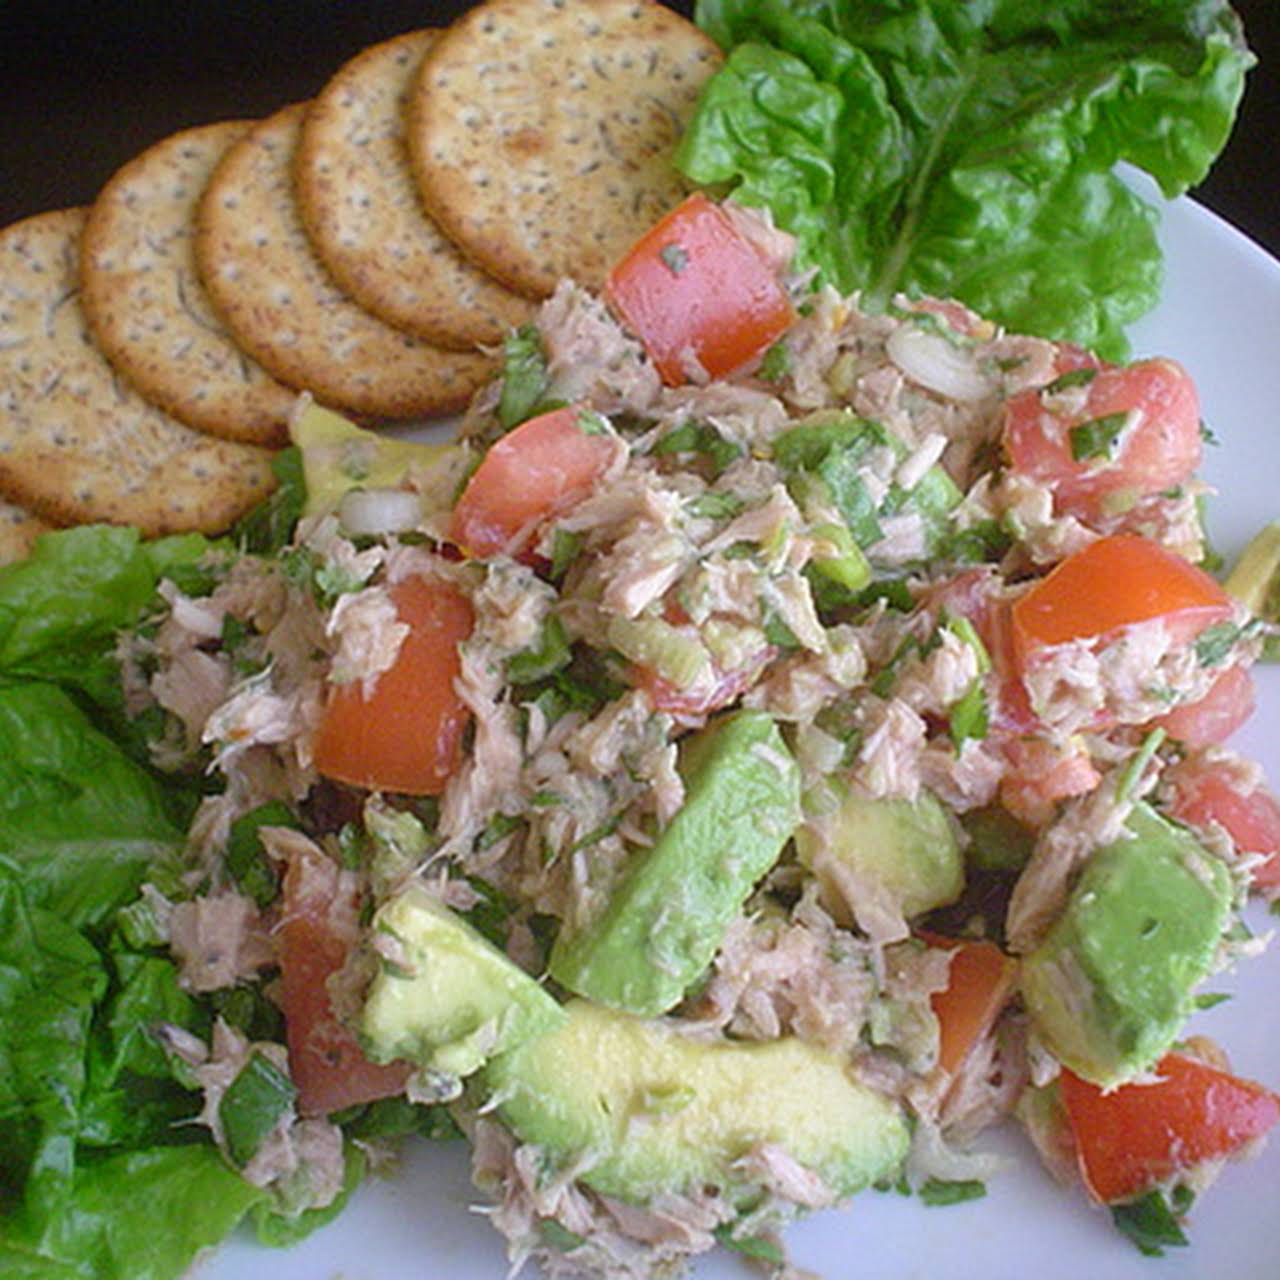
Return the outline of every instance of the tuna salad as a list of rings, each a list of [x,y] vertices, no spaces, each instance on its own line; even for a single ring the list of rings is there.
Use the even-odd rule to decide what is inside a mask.
[[[727,1246],[786,1276],[786,1224],[870,1187],[901,1187],[936,1203],[976,1196],[995,1169],[981,1135],[1004,1120],[1022,1124],[1052,1172],[1131,1231],[1136,1217],[1177,1235],[1191,1200],[1280,1117],[1280,1094],[1234,1074],[1221,1047],[1185,1031],[1206,980],[1262,949],[1240,916],[1248,897],[1280,898],[1280,810],[1255,765],[1224,744],[1252,710],[1251,672],[1269,629],[1213,577],[1201,519],[1202,420],[1192,378],[1169,358],[1113,364],[1071,345],[1009,333],[953,301],[901,297],[875,312],[791,269],[792,243],[756,213],[691,196],[618,263],[600,297],[567,280],[504,345],[501,377],[477,396],[448,443],[370,432],[302,399],[280,494],[249,532],[157,572],[160,602],[115,639],[123,714],[154,767],[197,788],[180,856],[144,882],[122,925],[136,950],[173,966],[172,999],[144,1025],[151,1071],[177,1079],[192,1099],[186,1130],[200,1129],[280,1235],[324,1218],[405,1133],[464,1136],[475,1186],[512,1259],[554,1276],[670,1277],[706,1250]]]

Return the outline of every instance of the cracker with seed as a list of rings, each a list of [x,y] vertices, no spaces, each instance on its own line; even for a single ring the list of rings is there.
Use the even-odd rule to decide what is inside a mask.
[[[527,297],[546,298],[562,275],[597,289],[612,266],[650,226],[690,189],[671,163],[675,146],[690,119],[699,91],[721,62],[719,47],[689,21],[653,0],[488,0],[451,25],[427,52],[410,101],[408,135],[411,159],[426,207],[454,241],[484,269]]]
[[[38,536],[53,527],[21,506],[0,499],[0,566],[24,559],[31,551]]]
[[[423,57],[437,33],[424,29],[367,48],[338,71],[312,103],[306,115],[294,167],[295,190],[302,219],[317,254],[339,284],[359,304],[388,323],[445,348],[464,351],[498,343],[510,329],[532,319],[533,304],[492,279],[462,255],[424,210],[408,159],[404,123],[407,99]]]
[[[270,450],[194,431],[139,396],[113,369],[94,342],[79,298],[78,247],[87,214],[80,208],[36,215],[0,231],[0,495],[57,524],[104,522],[138,525],[148,535],[194,530],[219,532],[269,493],[274,484]]]
[[[146,397],[189,426],[231,439],[277,445],[287,440],[287,419],[297,394],[274,379],[238,347],[211,307],[199,278],[193,249],[195,207],[211,172],[228,148],[248,131],[249,122],[234,121],[198,127],[168,137],[137,156],[111,178],[91,206],[81,248],[82,299],[94,336],[109,361]]]
[[[240,344],[279,380],[339,410],[380,419],[406,419],[459,410],[492,372],[494,361],[480,354],[449,352],[394,328],[363,309],[339,288],[310,247],[293,195],[292,166],[306,108],[305,103],[284,108],[258,124],[226,153],[204,190],[197,213],[196,254],[202,280],[220,316]]]

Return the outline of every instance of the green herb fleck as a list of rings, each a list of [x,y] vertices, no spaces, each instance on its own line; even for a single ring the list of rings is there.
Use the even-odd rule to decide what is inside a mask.
[[[783,339],[769,346],[762,359],[757,373],[761,380],[770,383],[778,383],[791,373],[791,355],[789,346]]]
[[[659,256],[662,261],[674,275],[679,275],[687,268],[689,259],[687,251],[675,241],[663,246],[659,252]]]
[[[712,492],[707,492],[689,501],[686,505],[686,510],[694,517],[716,519],[728,519],[738,514],[745,506],[744,500],[735,494]]]
[[[242,1168],[253,1158],[268,1135],[291,1109],[297,1096],[297,1091],[287,1075],[262,1053],[254,1052],[224,1094],[219,1105],[219,1117],[226,1139],[228,1153],[235,1166]]]
[[[756,1235],[736,1237],[732,1224],[723,1224],[715,1229],[713,1233],[718,1242],[725,1247],[747,1257],[765,1262],[774,1267],[784,1267],[786,1262],[785,1252],[777,1243],[764,1236]]]
[[[1136,1200],[1112,1207],[1112,1217],[1117,1228],[1136,1245],[1143,1254],[1150,1257],[1162,1257],[1166,1248],[1187,1246],[1188,1241],[1169,1202],[1160,1190],[1154,1190]]]
[[[1097,377],[1098,369],[1090,367],[1082,367],[1066,371],[1042,388],[1041,395],[1047,394],[1052,395],[1070,389],[1088,385]]]
[[[968,1180],[952,1181],[930,1178],[921,1187],[919,1192],[922,1202],[928,1206],[947,1206],[982,1198],[986,1195],[986,1184],[979,1180]]]
[[[1120,411],[1092,419],[1070,429],[1069,434],[1072,456],[1075,461],[1083,461],[1100,458],[1109,460],[1114,457],[1114,447],[1129,420],[1129,412]]]
[[[549,384],[546,360],[539,331],[534,324],[525,324],[512,332],[504,339],[502,383],[497,412],[498,421],[505,431],[537,414]]]

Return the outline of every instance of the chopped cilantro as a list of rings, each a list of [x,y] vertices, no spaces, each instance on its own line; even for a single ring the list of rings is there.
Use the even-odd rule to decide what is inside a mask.
[[[761,361],[758,372],[759,379],[771,383],[779,382],[791,372],[791,361],[790,348],[784,340],[780,340],[768,348]]]
[[[534,416],[540,408],[549,384],[549,378],[541,336],[535,324],[525,324],[508,334],[503,343],[502,383],[497,412],[498,421],[505,431]]]
[[[652,453],[659,456],[686,453],[702,454],[710,462],[713,472],[717,476],[742,454],[742,450],[737,444],[725,439],[711,424],[695,422],[690,420],[682,423],[664,434],[653,447]]]
[[[947,1206],[982,1198],[986,1195],[986,1184],[979,1180],[968,1180],[952,1181],[930,1178],[920,1188],[919,1194],[923,1203],[928,1206]]]
[[[680,275],[688,265],[688,253],[682,246],[674,241],[663,246],[659,251],[659,257],[673,275]]]
[[[714,1229],[713,1233],[717,1241],[725,1247],[747,1257],[765,1262],[774,1267],[784,1267],[786,1262],[785,1252],[777,1243],[767,1237],[758,1235],[744,1236],[735,1236],[732,1224],[723,1224]]]
[[[1088,385],[1097,377],[1098,369],[1090,367],[1082,367],[1066,371],[1042,388],[1041,394],[1055,394],[1070,389]]]
[[[1100,458],[1109,460],[1114,457],[1114,448],[1129,420],[1129,412],[1120,411],[1092,419],[1070,429],[1069,434],[1072,456],[1075,461],[1083,461]]]
[[[1154,1190],[1136,1200],[1112,1207],[1112,1217],[1117,1228],[1136,1245],[1145,1256],[1162,1257],[1166,1248],[1186,1246],[1188,1242],[1172,1206],[1160,1190]],[[1181,1198],[1179,1203],[1186,1204]]]
[[[707,492],[689,501],[686,505],[686,510],[695,517],[715,519],[726,519],[737,515],[745,505],[743,499],[734,494],[726,493]]]

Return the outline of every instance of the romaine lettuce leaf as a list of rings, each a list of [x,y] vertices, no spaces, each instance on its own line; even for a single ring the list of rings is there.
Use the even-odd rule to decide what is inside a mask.
[[[731,55],[709,83],[676,158],[686,175],[703,184],[731,184],[737,200],[765,208],[798,239],[799,261],[845,292],[860,290],[867,305],[885,305],[897,291],[955,297],[1013,329],[1076,341],[1114,357],[1128,349],[1123,329],[1157,302],[1163,276],[1154,210],[1112,171],[1122,160],[1145,170],[1170,197],[1200,182],[1228,137],[1251,63],[1239,21],[1225,0],[1133,0],[1123,5],[1070,0],[699,0],[696,19]]]
[[[46,908],[72,927],[95,926],[135,897],[144,878],[158,876],[165,861],[174,859],[185,843],[185,832],[171,820],[168,801],[159,783],[109,738],[96,730],[70,696],[54,685],[33,682],[0,686],[0,865],[19,876],[30,903]]]

